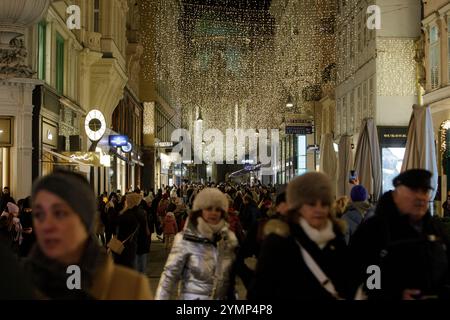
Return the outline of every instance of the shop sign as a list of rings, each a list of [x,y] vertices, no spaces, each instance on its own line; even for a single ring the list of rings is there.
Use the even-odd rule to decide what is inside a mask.
[[[96,110],[94,109],[89,112],[86,117],[85,122],[85,130],[86,134],[91,141],[99,141],[102,137],[104,134],[106,130],[106,121],[104,115],[100,112],[102,111]]]
[[[121,147],[122,151],[126,153],[130,153],[133,149],[132,145],[129,141],[126,145]]]
[[[68,157],[72,160],[79,162],[85,163],[87,165],[93,165],[98,167],[101,164],[99,154],[95,152],[63,152],[62,154],[67,157]]]
[[[311,134],[313,133],[314,122],[312,118],[311,117],[307,115],[297,114],[288,114],[285,119],[285,133],[288,134],[298,134],[302,135]]]
[[[112,147],[119,147],[126,146],[129,141],[128,136],[124,135],[110,135],[109,138],[109,145]]]
[[[169,148],[174,146],[174,142],[156,142],[155,145],[155,147],[164,148]]]
[[[47,145],[57,148],[58,144],[58,131],[57,127],[46,122],[42,122],[42,142]]]
[[[407,140],[408,127],[385,127],[381,126],[377,128],[380,140],[380,147],[405,147]]]

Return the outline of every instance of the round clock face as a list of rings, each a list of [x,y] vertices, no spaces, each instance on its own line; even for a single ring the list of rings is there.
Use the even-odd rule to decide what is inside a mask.
[[[96,110],[91,110],[87,115],[85,121],[85,130],[87,135],[89,139],[93,141],[97,141],[101,139],[104,134],[106,130],[106,123],[105,119],[103,115],[100,111]]]

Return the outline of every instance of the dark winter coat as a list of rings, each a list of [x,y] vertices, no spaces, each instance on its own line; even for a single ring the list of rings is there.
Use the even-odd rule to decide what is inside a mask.
[[[332,240],[322,249],[308,237],[299,224],[286,224],[278,220],[271,220],[268,224],[275,224],[274,232],[268,235],[262,245],[256,269],[254,281],[248,292],[248,300],[269,300],[273,299],[292,300],[335,300],[333,296],[325,290],[304,262],[298,242],[304,247],[332,282],[340,296],[344,298],[348,295],[346,261],[348,261],[347,250],[343,235],[338,228],[334,227],[336,238]]]
[[[114,261],[118,264],[132,268],[133,268],[135,259],[137,252],[137,241],[139,229],[139,222],[136,211],[137,207],[129,209],[119,216],[117,220],[118,222],[118,232],[117,234],[118,240],[123,241],[128,238],[124,245],[125,247],[121,255],[114,254]]]
[[[443,230],[441,223],[428,213],[424,216],[421,222],[421,228],[415,228],[409,221],[408,216],[400,214],[393,200],[392,192],[388,192],[381,197],[376,210],[375,216],[362,223],[352,238],[350,245],[355,280],[354,287],[366,282],[368,276],[366,272],[369,265],[379,265],[381,272],[381,290],[367,290],[368,298],[398,300],[402,298],[402,294],[405,289],[420,289],[424,295],[438,295],[448,297],[449,287],[449,265],[450,257],[449,253],[450,243]]]
[[[136,235],[137,239],[137,249],[136,254],[139,255],[145,254],[150,252],[150,232],[148,231],[147,218],[147,214],[145,210],[138,206],[135,210],[136,217],[139,223],[139,229]]]

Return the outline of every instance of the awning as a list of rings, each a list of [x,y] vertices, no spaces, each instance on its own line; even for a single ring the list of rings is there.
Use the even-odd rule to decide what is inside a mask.
[[[349,196],[350,194],[349,171],[353,169],[353,157],[351,143],[352,145],[352,138],[348,135],[343,135],[340,140],[339,144],[338,159],[338,166],[337,189],[337,196],[340,197],[345,195]]]
[[[110,148],[109,150],[109,154],[115,156],[120,159],[128,163],[131,161],[126,157],[121,155],[117,152],[115,148]]]
[[[252,165],[245,168],[237,171],[230,174],[229,177],[237,177],[242,176],[251,172],[259,171],[261,168],[261,164],[258,164],[254,166]]]
[[[407,140],[406,149],[401,171],[405,171],[409,169],[426,169],[432,173],[431,184],[434,190],[433,189],[432,200],[437,195],[438,175],[434,135],[433,123],[430,108],[416,105],[414,105],[409,125]]]
[[[61,165],[77,165],[88,166],[92,166],[94,167],[95,165],[86,161],[75,159],[77,158],[72,157],[53,151],[50,149],[44,147],[43,150],[44,151],[64,161],[56,163],[56,164]]]
[[[133,163],[138,165],[142,167],[144,167],[144,163],[140,161],[135,160],[133,159],[132,161]]]
[[[377,201],[381,195],[382,187],[382,170],[379,144],[377,130],[373,118],[367,118],[369,119],[364,119],[361,127],[362,129],[358,141],[355,159],[355,169],[357,172],[360,184],[365,187],[369,194],[373,196],[373,200]]]
[[[336,154],[334,147],[333,135],[330,133],[328,133],[323,135],[321,139],[320,152],[320,171],[328,175],[332,180],[334,184],[336,180],[337,159]]]

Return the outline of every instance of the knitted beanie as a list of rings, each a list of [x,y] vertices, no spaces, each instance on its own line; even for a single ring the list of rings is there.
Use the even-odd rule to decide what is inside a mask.
[[[368,196],[367,190],[361,185],[357,185],[352,188],[351,193],[350,195],[353,202],[359,202],[366,201]]]
[[[34,202],[36,196],[39,192],[44,190],[54,194],[66,202],[80,217],[87,230],[92,233],[97,212],[96,199],[92,188],[88,181],[82,175],[68,171],[58,171],[51,174],[40,178],[34,183],[32,191],[32,201]]]

